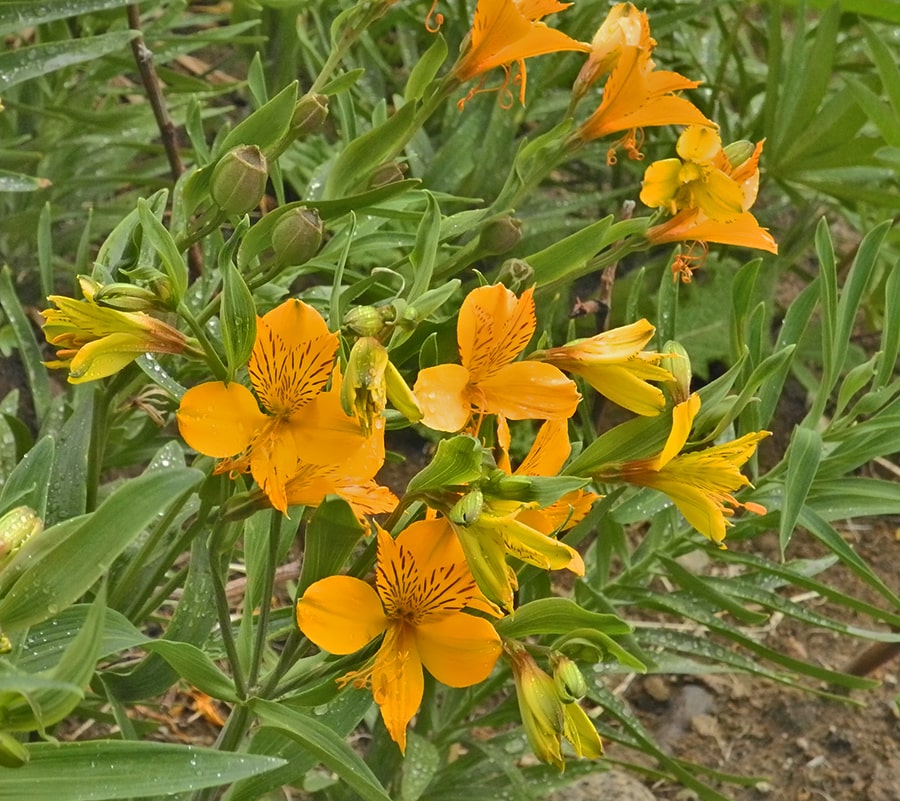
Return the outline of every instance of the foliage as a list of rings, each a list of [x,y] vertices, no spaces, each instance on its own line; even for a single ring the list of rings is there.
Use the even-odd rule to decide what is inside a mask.
[[[604,35],[587,44],[610,9],[592,0],[540,22],[556,6],[535,3],[530,18],[509,0],[518,28],[469,25],[503,2],[438,4],[436,11],[388,0],[130,4],[122,0],[0,4],[0,29],[11,45],[0,57],[0,204],[0,350],[21,362],[25,381],[0,401],[0,789],[18,799],[155,797],[261,799],[286,786],[331,799],[539,798],[603,763],[595,726],[617,761],[683,784],[705,801],[746,780],[668,756],[607,681],[621,673],[740,671],[820,694],[872,687],[873,681],[781,654],[754,635],[776,613],[869,642],[900,641],[900,600],[841,536],[842,520],[900,513],[897,485],[866,468],[900,451],[900,271],[895,227],[900,95],[891,4],[650,4],[654,57],[636,10],[616,6]],[[141,710],[175,687],[226,715],[214,748],[171,742]],[[778,421],[786,388],[800,385],[807,401],[787,440],[755,446]],[[829,586],[829,567],[850,569],[881,599],[872,604]],[[867,622],[852,625],[789,598],[792,587],[814,592]],[[768,560],[753,546],[764,532],[777,530],[782,559]],[[104,738],[70,737],[85,718],[104,725]],[[817,540],[827,557],[798,557],[797,538]],[[409,449],[412,479],[389,469]],[[504,51],[515,28],[533,50]],[[786,303],[776,291],[786,277],[799,289]],[[700,549],[710,561],[699,573],[686,565]],[[547,766],[522,759],[526,740]],[[42,310],[46,348],[31,323]],[[409,562],[440,567],[419,577]],[[878,340],[858,346],[860,327]]]

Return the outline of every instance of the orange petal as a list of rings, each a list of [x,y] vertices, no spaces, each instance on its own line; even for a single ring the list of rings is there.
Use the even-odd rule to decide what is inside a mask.
[[[383,720],[390,735],[402,752],[406,751],[406,728],[420,706],[424,690],[422,667],[417,648],[417,642],[412,628],[398,621],[391,625],[376,658],[372,674],[373,697],[380,707]]]
[[[459,611],[434,622],[421,624],[416,627],[416,637],[420,658],[426,669],[439,681],[451,687],[467,687],[484,680],[489,676],[502,650],[499,636],[488,621]]]
[[[245,387],[237,383],[208,382],[189,389],[183,397],[176,416],[180,432],[189,446],[206,455],[217,458],[223,458],[239,454],[248,447],[255,433],[266,424],[269,418],[261,412],[251,392]]]
[[[388,624],[378,595],[372,587],[359,579],[347,576],[331,576],[314,583],[306,590],[297,604],[297,615],[298,625],[303,634],[319,647],[330,653],[342,655],[353,653],[384,632]]]
[[[531,339],[536,326],[533,296],[533,288],[526,290],[520,298],[501,284],[477,288],[468,294],[461,307],[458,324],[458,341],[462,365],[469,370],[471,383],[477,383],[511,362],[519,355]]]
[[[508,364],[489,378],[479,382],[477,389],[481,396],[481,410],[487,413],[501,414],[510,419],[549,419],[568,418],[573,414],[580,399],[576,386],[557,368],[548,364],[527,361]]]
[[[344,412],[340,402],[340,383],[336,372],[334,383],[329,391],[321,393],[295,414],[291,415],[285,430],[293,440],[297,454],[303,461],[318,464],[342,464],[362,453],[361,449],[366,448],[364,462],[359,463],[367,472],[375,461],[383,462],[383,429],[378,427],[369,440],[365,437],[357,419],[349,416]]]
[[[460,365],[444,364],[420,370],[413,390],[423,415],[420,422],[426,426],[435,430],[450,432],[460,431],[468,422],[471,415],[471,406],[467,398],[467,389],[469,381],[469,371]]]
[[[514,473],[527,476],[555,476],[563,466],[571,451],[571,447],[568,437],[568,424],[565,419],[549,420],[541,426],[529,452]]]

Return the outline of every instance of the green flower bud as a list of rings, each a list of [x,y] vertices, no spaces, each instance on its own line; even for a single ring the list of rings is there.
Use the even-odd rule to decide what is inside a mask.
[[[293,266],[303,265],[316,254],[321,246],[324,232],[322,222],[316,210],[298,207],[283,214],[275,225],[272,232],[272,245],[279,262]]]
[[[328,96],[321,94],[307,94],[299,98],[295,106],[290,125],[290,129],[295,136],[307,135],[319,132],[323,127],[328,114]]]
[[[482,229],[478,242],[479,250],[483,255],[500,255],[508,252],[517,246],[522,238],[522,224],[520,220],[508,216],[488,222]]]
[[[513,291],[517,292],[533,284],[535,280],[533,267],[526,261],[521,259],[514,258],[505,260],[501,265],[498,276],[498,282],[503,283]]]
[[[387,400],[385,373],[389,360],[388,353],[382,344],[372,337],[362,337],[356,341],[351,351],[341,389],[341,403],[346,414],[356,416],[365,436],[369,436],[382,416]]]
[[[729,144],[722,149],[732,168],[738,167],[750,158],[755,148],[753,142],[746,140],[739,140]]]
[[[379,308],[371,306],[359,306],[348,310],[344,317],[343,325],[361,337],[371,337],[380,334],[383,330],[385,321],[383,308]]]
[[[476,488],[465,495],[449,510],[448,515],[449,520],[457,525],[468,526],[476,522],[481,515],[484,502],[483,493]]]
[[[558,698],[565,704],[572,703],[584,697],[587,692],[587,685],[581,672],[575,663],[566,656],[554,652],[551,656],[551,664],[553,668],[553,678]]]
[[[398,370],[392,362],[388,361],[385,372],[385,382],[388,399],[395,409],[403,414],[406,419],[413,423],[418,422],[422,419],[423,414],[416,398]]]
[[[239,216],[254,210],[263,198],[268,178],[266,158],[256,145],[240,145],[227,152],[214,167],[211,178],[211,193],[214,201],[229,216]]]
[[[666,361],[666,368],[673,375],[674,381],[669,384],[675,404],[681,403],[687,400],[691,393],[691,364],[689,355],[683,346],[676,341],[667,341],[662,349],[662,353],[673,354]]]
[[[8,511],[0,520],[0,565],[13,555],[34,535],[40,532],[43,526],[42,521],[33,510],[26,506],[19,506]]]
[[[407,165],[403,163],[393,162],[385,162],[375,168],[368,182],[368,189],[375,189],[385,185],[398,182],[403,180],[407,169]]]

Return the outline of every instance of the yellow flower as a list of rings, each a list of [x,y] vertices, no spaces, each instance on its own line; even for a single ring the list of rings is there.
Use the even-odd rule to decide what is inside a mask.
[[[375,657],[362,669],[343,676],[341,683],[352,681],[358,686],[370,686],[390,736],[405,752],[406,728],[421,703],[423,692],[423,667],[440,682],[452,687],[467,687],[487,679],[501,652],[500,639],[490,622],[466,613],[462,610],[478,597],[478,590],[456,540],[444,535],[445,527],[438,521],[420,521],[409,526],[394,540],[385,531],[378,532],[378,561],[375,589],[359,579],[347,576],[332,576],[311,584],[297,604],[297,619],[300,630],[319,647],[333,654],[352,654],[383,633],[384,638]]]
[[[585,339],[579,339],[562,346],[532,353],[529,358],[553,364],[565,371],[584,377],[596,391],[621,407],[640,415],[654,416],[665,408],[665,397],[660,389],[651,385],[649,381],[667,382],[672,380],[671,373],[656,364],[665,357],[661,354],[641,351],[654,336],[655,329],[647,320],[643,319],[635,323],[617,328]]]
[[[747,159],[737,164],[730,163],[726,150],[719,149],[711,160],[702,165],[713,178],[705,184],[697,179],[681,184],[673,160],[651,164],[647,171],[641,198],[648,205],[666,208],[675,215],[665,222],[650,228],[645,235],[652,244],[690,242],[686,252],[677,257],[673,266],[673,275],[689,283],[696,262],[704,257],[709,242],[763,250],[777,254],[778,246],[767,229],[762,228],[749,210],[756,200],[759,182],[759,160],[765,141],[759,141]],[[684,148],[694,156],[684,165],[689,172],[698,171],[697,154],[703,147],[702,140],[699,147]],[[687,143],[696,145],[699,138],[692,134]],[[702,252],[697,256],[693,251],[698,244]],[[736,195],[734,186],[738,188],[740,195]],[[668,165],[660,168],[658,164]]]
[[[445,364],[421,370],[413,389],[423,414],[422,423],[432,429],[450,432],[460,431],[468,425],[475,414],[479,418],[486,414],[496,414],[507,419],[560,419],[572,416],[580,398],[574,383],[553,366],[536,362],[514,361],[532,337],[536,324],[532,289],[526,290],[519,299],[501,284],[476,288],[465,299],[460,310],[457,333],[461,365]]]
[[[623,48],[634,47],[650,52],[657,43],[650,35],[649,22],[646,12],[638,11],[630,1],[617,4],[612,8],[592,39],[590,53],[587,61],[582,68],[573,87],[574,102],[578,102],[595,82],[611,71],[619,59]]]
[[[508,555],[545,570],[567,569],[579,576],[584,575],[585,567],[581,556],[577,551],[524,521],[520,516],[525,507],[521,503],[486,500],[480,514],[472,522],[462,523],[448,519],[439,521],[452,528],[458,538],[472,573],[485,597],[510,612],[513,607],[513,594],[518,585],[516,575],[507,562]]]
[[[639,150],[641,137],[638,132],[641,128],[668,125],[696,125],[717,127],[689,101],[672,93],[677,91],[694,88],[700,84],[672,71],[655,70],[649,49],[634,46],[623,47],[615,66],[606,82],[600,106],[576,131],[574,136],[584,142],[600,138],[616,132],[625,132],[624,136],[611,146],[607,154],[607,164],[615,164],[617,147],[623,147],[631,159],[639,159],[643,157]]]
[[[768,436],[770,432],[762,431],[751,433],[732,441],[694,452],[679,454],[686,441],[694,419],[700,407],[700,396],[694,395],[674,407],[672,428],[663,450],[655,457],[626,462],[614,469],[602,471],[600,478],[653,488],[669,496],[690,524],[711,540],[721,545],[735,509],[742,507],[754,513],[765,513],[765,509],[756,503],[740,503],[731,493],[751,484],[739,468],[752,456],[759,441]]]
[[[524,60],[529,57],[560,51],[589,51],[589,45],[575,40],[540,21],[545,16],[565,9],[570,5],[553,0],[478,0],[468,46],[450,73],[460,83],[482,75],[479,82],[458,104],[460,108],[477,93],[481,92],[486,73],[497,66],[505,71],[505,80],[501,86],[493,90],[501,92],[501,104],[505,107],[512,103],[503,99],[511,80],[519,85],[519,100],[524,104],[526,85],[526,73]],[[514,64],[518,67],[518,74],[513,79],[510,67]]]
[[[581,707],[576,702],[565,702],[559,696],[555,680],[542,670],[523,646],[515,641],[506,641],[506,650],[510,657],[522,721],[530,744],[537,758],[562,770],[566,767],[562,751],[562,739],[570,742],[577,756],[592,759],[600,757],[603,753],[602,744],[593,724]]]
[[[69,372],[68,381],[74,384],[95,380],[115,374],[144,353],[182,353],[188,346],[188,339],[175,328],[143,312],[127,312],[99,305],[88,294],[83,301],[56,295],[47,298],[58,307],[41,312],[45,319],[44,334],[48,342],[57,348],[57,360],[45,362],[46,366],[52,368],[67,368]]]
[[[325,321],[313,308],[297,300],[288,300],[257,320],[257,337],[248,367],[254,393],[238,383],[208,382],[187,390],[176,415],[181,433],[187,443],[199,452],[221,460],[216,472],[250,472],[275,508],[285,513],[287,506],[286,485],[302,464],[332,465],[348,461],[366,441],[357,420],[344,414],[340,402],[340,375],[335,369],[331,390],[324,391],[332,372],[338,337],[328,331]]]

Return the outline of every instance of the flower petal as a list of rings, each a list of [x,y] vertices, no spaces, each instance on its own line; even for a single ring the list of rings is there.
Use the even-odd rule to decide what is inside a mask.
[[[256,432],[266,424],[268,418],[259,409],[256,400],[247,388],[237,383],[208,382],[189,389],[183,397],[176,416],[180,433],[190,447],[205,455],[217,458],[224,458],[238,454],[247,448]]]
[[[379,704],[383,720],[390,735],[400,749],[405,754],[407,726],[420,706],[424,690],[424,680],[414,631],[404,623],[394,623],[388,630],[384,641],[377,655],[372,674],[372,690],[375,701]]]
[[[316,645],[329,653],[341,655],[353,653],[384,632],[389,624],[375,589],[359,579],[347,576],[331,576],[314,583],[306,590],[297,604],[297,619],[300,630]]]
[[[478,384],[481,410],[487,413],[496,413],[513,420],[530,419],[549,419],[568,418],[574,413],[580,399],[575,384],[554,366],[538,362],[525,361],[509,364]]]
[[[459,611],[429,623],[423,623],[416,627],[416,637],[420,658],[426,669],[439,681],[451,687],[467,687],[484,680],[489,676],[502,650],[500,637],[488,621]]]
[[[548,420],[541,426],[527,455],[515,472],[519,475],[532,476],[555,476],[563,466],[571,451],[571,447],[568,437],[568,422],[564,419]]]
[[[469,380],[469,371],[460,365],[445,364],[420,370],[413,390],[423,415],[420,423],[435,430],[450,432],[456,432],[465,427],[471,415],[471,408],[466,392]]]

